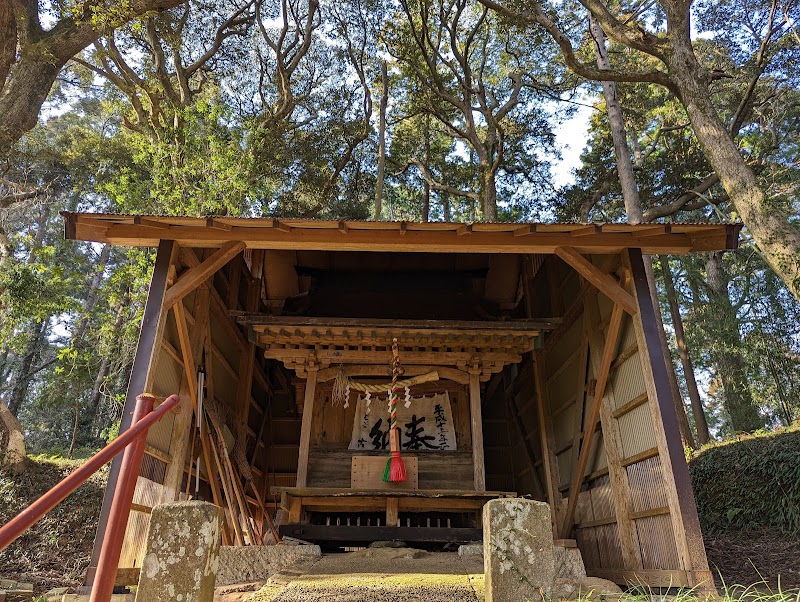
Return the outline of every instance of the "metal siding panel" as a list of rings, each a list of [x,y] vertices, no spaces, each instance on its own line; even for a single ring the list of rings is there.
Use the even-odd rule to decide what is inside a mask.
[[[618,421],[621,437],[624,457],[628,458],[656,446],[656,442],[654,428],[650,411],[647,402],[620,417]]]
[[[624,568],[624,564],[619,536],[619,530],[617,524],[610,524],[594,527],[597,533],[598,547],[600,555],[601,568],[612,569]]]
[[[616,515],[613,503],[613,498],[609,476],[604,476],[594,480],[594,486],[590,490],[592,507],[594,512],[594,519],[597,520],[608,518],[616,517]]]
[[[614,409],[616,410],[640,395],[646,392],[646,387],[644,379],[644,374],[641,364],[641,357],[638,352],[624,362],[614,371],[611,383],[615,402]]]
[[[670,515],[661,515],[635,520],[639,538],[644,569],[679,569],[680,565]]]
[[[626,468],[630,487],[630,496],[633,512],[640,512],[669,506],[662,474],[661,459],[657,456],[631,465]]]

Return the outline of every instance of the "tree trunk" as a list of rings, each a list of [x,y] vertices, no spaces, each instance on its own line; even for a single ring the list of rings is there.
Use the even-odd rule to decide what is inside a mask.
[[[387,65],[385,61],[381,61],[381,80],[382,90],[379,108],[379,130],[378,137],[379,143],[378,162],[375,193],[374,220],[380,220],[382,208],[383,190],[385,175],[386,143],[386,115],[388,100],[388,84]]]
[[[97,301],[98,292],[102,280],[106,265],[110,257],[111,249],[111,245],[107,244],[103,248],[97,262],[94,266],[94,273],[91,280],[84,305],[83,315],[77,327],[72,335],[73,346],[80,344],[90,322],[90,315]]]
[[[110,366],[110,360],[106,354],[102,360],[94,384],[91,397],[84,411],[81,415],[76,431],[81,441],[89,443],[94,439],[96,434],[91,430],[96,421],[98,411],[102,397],[103,385],[108,375]],[[119,319],[116,325],[120,325]]]
[[[24,469],[24,462],[26,458],[26,450],[24,432],[20,424],[0,399],[0,469],[9,468],[15,473],[21,473]]]
[[[693,365],[687,347],[681,313],[668,260],[663,254],[660,258],[660,262],[664,279],[666,295],[670,309],[677,347],[682,365],[698,438],[700,445],[707,444],[710,440],[710,434],[702,402],[700,398],[698,386],[695,377]]]
[[[445,194],[440,194],[440,196],[442,207],[444,219],[445,222],[452,222],[452,217],[449,197]]]
[[[423,195],[421,213],[421,222],[429,222],[430,206],[430,198],[431,190],[429,182],[427,180],[423,180]],[[424,135],[423,161],[428,169],[430,164],[430,115],[426,114],[424,117],[425,122]]]
[[[712,326],[717,348],[715,355],[718,374],[722,384],[725,406],[730,417],[733,432],[751,432],[764,426],[764,421],[754,404],[748,384],[747,370],[742,350],[742,344],[736,308],[731,303],[728,291],[728,278],[722,263],[722,252],[709,253],[706,263],[706,274],[712,305]]]
[[[628,145],[625,124],[614,81],[604,81],[602,84],[613,142],[618,173],[622,189],[625,208],[629,224],[640,224],[643,220],[643,212]],[[686,412],[663,325],[660,302],[658,297],[651,256],[644,255],[643,260],[663,354],[682,437],[684,444],[696,449],[696,443],[693,436]],[[593,16],[589,12],[590,30],[593,37],[598,68],[609,70],[610,66],[607,54],[605,35],[602,28]]]
[[[35,322],[30,325],[30,336],[20,360],[8,404],[8,408],[15,417],[18,416],[19,410],[27,396],[32,378],[31,374],[33,365],[39,351],[46,328],[46,322]]]
[[[480,187],[479,194],[479,204],[483,213],[483,221],[490,222],[497,222],[497,210],[496,187],[495,175],[489,163],[481,161],[479,164]]]
[[[712,102],[709,89],[710,77],[697,61],[687,36],[686,42],[682,38],[673,45],[673,51],[669,57],[670,74],[693,127],[694,132],[703,149],[705,156],[720,179],[722,185],[745,225],[772,268],[785,283],[795,297],[800,301],[800,226],[790,221],[790,217],[777,203],[771,203],[757,181],[755,174],[741,155]]]

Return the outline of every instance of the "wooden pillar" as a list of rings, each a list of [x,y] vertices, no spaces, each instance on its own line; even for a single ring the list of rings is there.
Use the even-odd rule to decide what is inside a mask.
[[[160,240],[156,260],[140,329],[140,333],[121,419],[120,433],[130,428],[132,414],[136,403],[136,396],[144,392],[151,386],[154,370],[154,366],[163,334],[165,319],[164,297],[166,292],[169,268],[173,261],[177,245],[171,240]],[[91,561],[86,574],[84,585],[92,586],[113,497],[118,479],[122,457],[120,454],[112,461],[97,528]]]
[[[307,378],[306,379],[299,451],[298,460],[297,478],[296,487],[304,487],[307,485],[308,465],[314,408],[314,402],[316,395],[316,387],[318,375],[318,366],[310,362],[306,367]]]
[[[472,445],[473,451],[474,477],[474,483],[475,491],[486,491],[484,454],[483,441],[480,386],[480,379],[481,369],[477,365],[470,368],[469,373],[470,411]]]
[[[533,369],[539,431],[543,466],[545,473],[548,502],[550,506],[552,527],[554,538],[558,538],[559,513],[561,509],[561,498],[558,487],[560,482],[557,460],[555,453],[555,438],[549,409],[550,403],[545,386],[546,375],[543,351],[538,350],[533,353]]]
[[[662,468],[661,472],[666,491],[679,558],[693,585],[698,584],[702,590],[715,590],[712,575],[709,569],[695,501],[683,448],[676,411],[668,376],[650,292],[640,249],[628,249],[627,256],[633,276],[634,292],[639,311],[633,318],[649,402]]]
[[[169,449],[169,453],[172,459],[166,470],[164,481],[165,492],[163,502],[174,501],[178,499],[185,470],[185,460],[190,440],[195,433],[193,420],[195,415],[194,410],[196,403],[196,384],[197,365],[192,365],[184,368],[180,389],[181,404],[173,423],[173,434]],[[194,320],[188,341],[181,340],[180,345],[188,344],[191,351],[183,356],[185,363],[187,355],[193,359],[201,356],[206,324],[209,319],[209,305],[210,291],[207,286],[201,286],[195,294],[192,316]],[[177,327],[180,338],[185,333],[180,323]],[[174,311],[176,322],[184,317],[179,315],[178,311]]]

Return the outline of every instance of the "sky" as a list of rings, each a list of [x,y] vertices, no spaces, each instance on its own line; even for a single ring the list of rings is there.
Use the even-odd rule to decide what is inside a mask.
[[[573,179],[572,170],[580,166],[580,155],[587,142],[587,135],[592,109],[585,107],[580,107],[571,118],[556,128],[556,145],[561,148],[562,157],[559,161],[555,161],[552,170],[554,187],[559,187],[571,183]]]

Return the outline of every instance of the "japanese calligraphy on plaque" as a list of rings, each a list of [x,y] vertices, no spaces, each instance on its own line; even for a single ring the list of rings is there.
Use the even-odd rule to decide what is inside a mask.
[[[433,451],[456,451],[456,440],[450,401],[447,392],[431,396],[411,397],[409,403],[403,403],[402,395],[398,407],[398,421],[401,451],[406,452]],[[370,399],[365,396],[360,396],[357,402],[351,440],[348,449],[368,451],[388,450],[389,438],[389,417],[386,398],[374,396]]]

